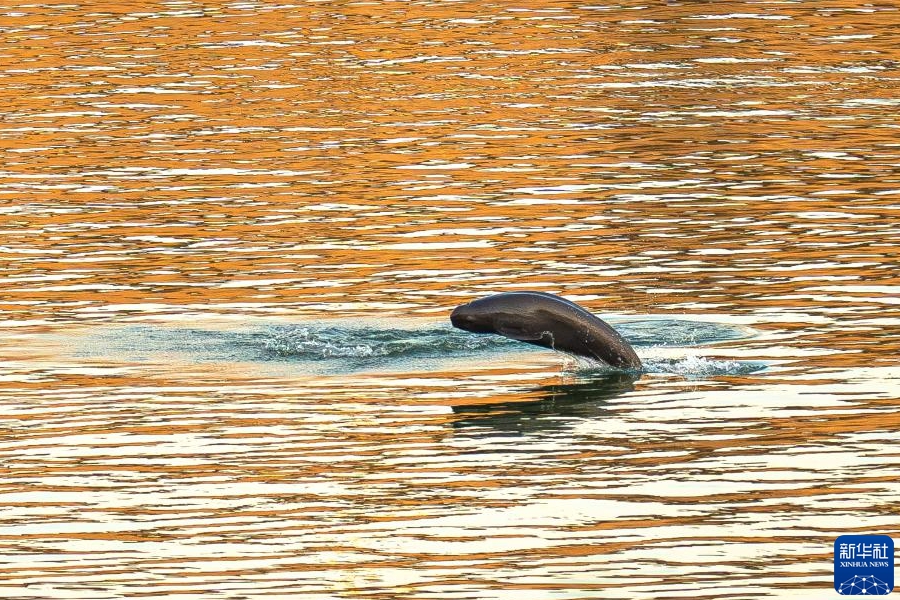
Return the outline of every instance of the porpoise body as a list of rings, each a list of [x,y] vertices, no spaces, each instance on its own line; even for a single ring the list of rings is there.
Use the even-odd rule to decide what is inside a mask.
[[[478,299],[455,308],[449,317],[453,326],[474,333],[491,333],[532,344],[595,360],[617,368],[633,370],[641,370],[641,361],[629,343],[611,326],[579,305],[556,295],[542,292],[524,291],[497,294]]]

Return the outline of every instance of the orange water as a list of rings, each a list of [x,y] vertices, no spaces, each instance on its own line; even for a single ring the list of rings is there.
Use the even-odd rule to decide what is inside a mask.
[[[0,598],[460,598],[514,600],[613,598],[823,598],[831,589],[831,543],[842,532],[899,535],[900,317],[900,145],[898,141],[899,11],[890,3],[785,2],[640,3],[372,2],[8,4],[0,7],[0,407]],[[328,321],[403,329],[442,323],[452,306],[484,294],[520,288],[561,293],[614,320],[671,316],[747,329],[746,337],[717,344],[641,349],[644,358],[674,361],[678,369],[646,373],[631,389],[607,394],[557,354],[537,352],[450,356],[429,362],[326,363],[250,360],[235,350],[206,357],[199,348],[143,348],[139,332],[228,332]],[[543,400],[534,411],[519,403],[471,414],[459,407]],[[769,368],[752,372],[707,367],[763,360]]]

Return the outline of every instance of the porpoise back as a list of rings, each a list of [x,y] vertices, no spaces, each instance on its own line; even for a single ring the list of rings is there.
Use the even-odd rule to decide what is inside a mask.
[[[618,368],[640,370],[642,366],[639,358],[630,345],[614,328],[576,303],[556,295],[543,292],[523,291],[497,294],[478,299],[458,307],[451,314],[451,322],[455,327],[476,333],[495,333],[510,338],[596,360]]]

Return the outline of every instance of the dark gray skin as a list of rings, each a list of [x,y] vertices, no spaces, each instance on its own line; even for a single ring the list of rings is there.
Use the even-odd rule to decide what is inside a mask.
[[[556,295],[540,292],[527,291],[504,293],[488,296],[457,307],[449,316],[453,326],[474,333],[492,333],[528,343],[596,360],[617,368],[635,370],[642,369],[641,361],[628,342],[608,324],[579,305]]]

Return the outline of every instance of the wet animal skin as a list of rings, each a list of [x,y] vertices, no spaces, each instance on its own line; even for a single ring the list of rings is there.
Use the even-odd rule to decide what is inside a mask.
[[[641,361],[631,346],[614,328],[579,305],[559,296],[541,292],[526,291],[502,293],[481,298],[455,308],[449,317],[454,327],[478,334],[492,333],[528,343],[599,361],[616,368],[638,370],[642,368]]]

